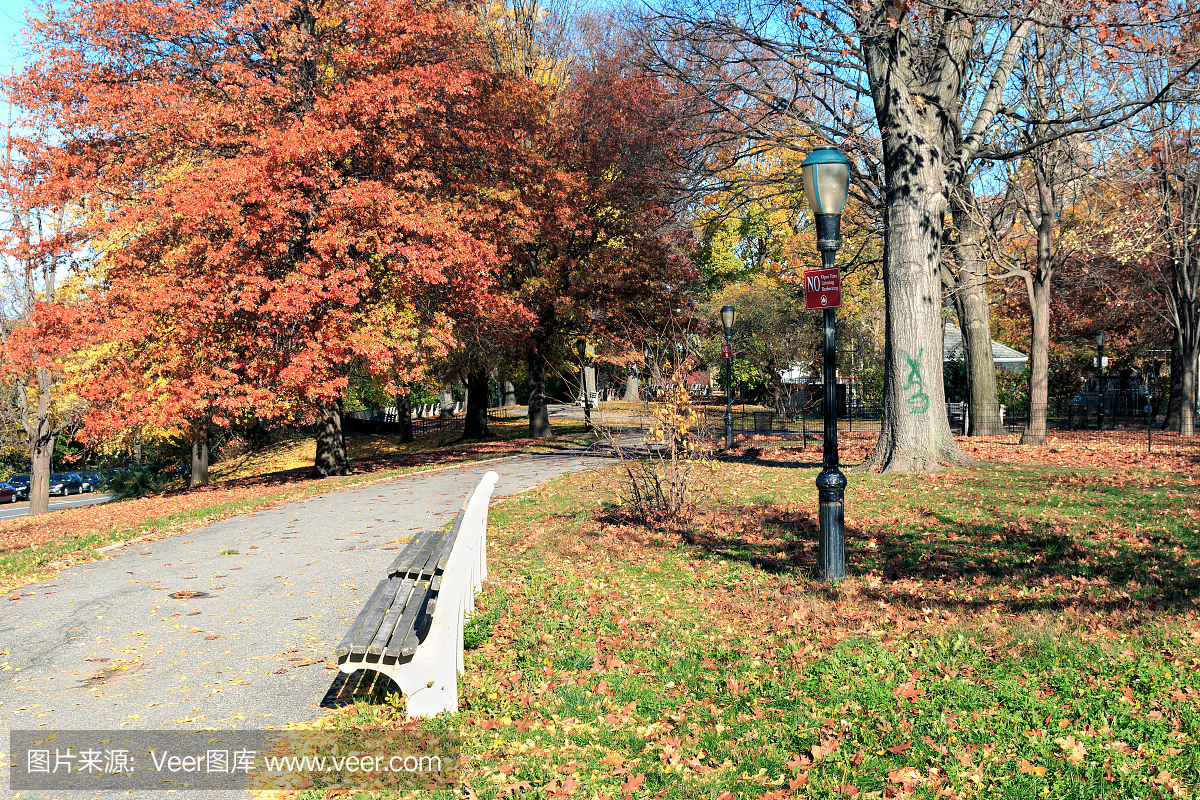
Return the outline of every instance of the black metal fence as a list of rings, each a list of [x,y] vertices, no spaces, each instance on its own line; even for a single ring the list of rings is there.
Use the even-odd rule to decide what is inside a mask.
[[[1118,445],[1143,449],[1148,452],[1166,452],[1180,448],[1200,448],[1200,429],[1190,436],[1184,431],[1165,429],[1163,416],[1133,413],[1134,403],[1119,401],[1105,404],[1102,416],[1097,402],[1091,405],[1067,402],[1049,404],[1046,408],[1046,439],[1062,442]],[[823,435],[823,417],[803,407],[803,413],[778,412],[763,408],[735,406],[733,410],[733,427],[735,435],[760,435],[781,436],[819,442]],[[1001,407],[991,415],[973,413],[967,403],[946,403],[946,413],[952,432],[961,435],[990,435],[1007,437],[1016,445],[1031,425],[1030,409]],[[881,408],[848,404],[841,409],[837,422],[839,434],[880,432]],[[703,408],[706,426],[716,430],[723,429],[725,409],[718,405],[708,405]]]
[[[1163,452],[1180,448],[1200,448],[1200,431],[1180,430],[1178,426],[1165,427],[1164,416],[1145,411],[1145,400],[1139,410],[1137,406],[1138,397],[1107,399],[1103,404],[1094,396],[1051,403],[1044,407],[1045,435],[1048,441],[1100,444],[1120,444],[1144,449],[1148,452]],[[1001,420],[976,414],[975,419],[951,426],[957,433],[989,432],[1014,434],[1027,439],[1036,434],[1039,414],[1031,414],[1032,409],[1027,406],[1023,408],[1005,408]]]

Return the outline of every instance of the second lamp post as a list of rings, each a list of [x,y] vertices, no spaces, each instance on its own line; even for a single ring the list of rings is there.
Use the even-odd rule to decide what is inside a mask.
[[[732,336],[736,313],[734,305],[726,305],[721,309],[720,316],[726,340],[723,350],[723,355],[726,361],[727,371],[727,407],[724,420],[725,426],[725,446],[727,450],[733,447],[732,395],[733,387],[732,362]]]
[[[844,491],[848,481],[840,470],[837,442],[835,308],[825,308],[823,339],[824,425],[823,468],[816,481],[819,494],[819,518],[820,534],[818,554],[819,577],[824,581],[844,579],[845,573]],[[818,249],[821,253],[823,269],[836,269],[835,254],[840,244],[840,219],[849,188],[849,161],[835,146],[819,146],[801,164],[805,195],[814,215]]]
[[[1104,345],[1106,338],[1106,333],[1103,329],[1095,332],[1095,339],[1098,350],[1098,356],[1096,362],[1098,370],[1098,430],[1103,430],[1104,424]]]

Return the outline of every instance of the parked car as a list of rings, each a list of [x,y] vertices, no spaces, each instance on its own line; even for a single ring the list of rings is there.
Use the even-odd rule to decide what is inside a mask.
[[[6,502],[11,503],[17,502],[17,497],[18,491],[17,487],[10,485],[9,483],[0,481],[0,503]]]
[[[30,484],[31,476],[28,474],[18,474],[10,477],[7,481],[8,484],[16,488],[17,492],[16,497],[17,500],[29,500],[30,496]]]
[[[80,477],[83,483],[83,491],[90,493],[96,491],[101,480],[100,473],[93,471],[81,471],[77,473]]]
[[[83,483],[78,473],[51,473],[49,483],[49,495],[60,495],[65,497],[74,494],[82,493],[83,489]]]

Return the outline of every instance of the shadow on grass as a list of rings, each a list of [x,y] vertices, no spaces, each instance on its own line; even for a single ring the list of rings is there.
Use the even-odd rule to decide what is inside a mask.
[[[1174,537],[1113,528],[1098,542],[1055,525],[1015,517],[971,525],[968,533],[948,513],[925,513],[921,527],[911,531],[894,525],[868,529],[846,527],[847,572],[868,577],[864,597],[917,608],[943,609],[955,613],[1060,611],[1069,608],[1104,613],[1126,610],[1132,606],[1173,611],[1189,608],[1200,594],[1200,575],[1193,560],[1197,554]],[[639,543],[686,547],[703,557],[744,563],[772,574],[815,583],[819,532],[816,515],[768,505],[747,505],[700,513],[687,524],[659,525],[657,537],[642,538]],[[612,509],[606,519],[619,535],[630,532],[630,522],[613,516]]]

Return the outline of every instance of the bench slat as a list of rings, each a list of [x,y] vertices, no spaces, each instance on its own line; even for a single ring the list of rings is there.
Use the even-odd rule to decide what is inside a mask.
[[[335,649],[335,655],[341,657],[349,654],[358,632],[368,618],[370,610],[374,607],[387,582],[382,580],[377,586],[367,602],[357,616],[350,629]]]
[[[417,532],[395,558],[388,570],[389,576],[407,571],[428,540],[438,532],[430,530]]]
[[[415,582],[402,614],[386,646],[385,655],[394,657],[414,655],[418,644],[417,634],[415,629],[419,614],[429,599],[430,585],[428,579]]]
[[[351,648],[351,654],[360,655],[366,652],[374,637],[402,581],[398,578],[391,578],[380,582],[382,590],[374,603],[369,604],[370,612],[363,627],[355,638]]]
[[[366,649],[367,653],[375,655],[382,653],[397,627],[397,623],[406,607],[410,602],[410,596],[413,592],[414,580],[405,578],[401,583],[394,594],[390,597],[390,604],[387,608],[380,625],[372,640]]]
[[[414,558],[408,570],[409,575],[415,578],[424,577],[431,577],[436,567],[437,558],[446,535],[444,531],[437,531],[425,541],[421,550]]]

